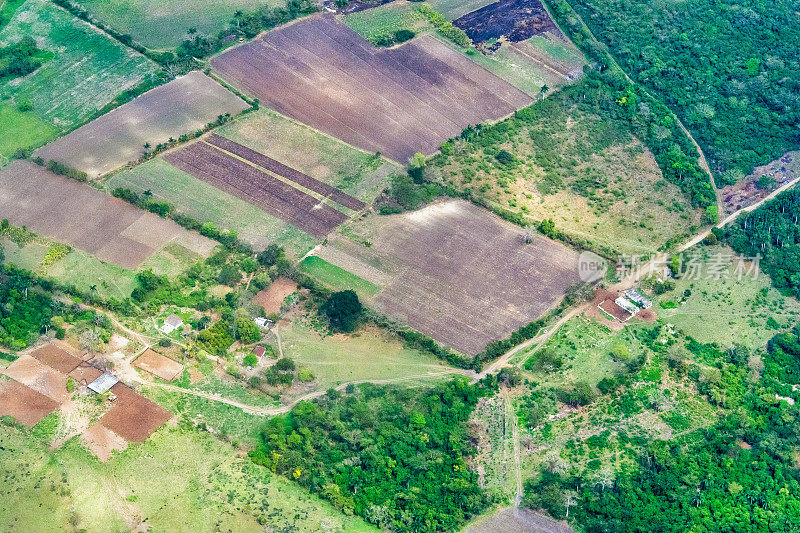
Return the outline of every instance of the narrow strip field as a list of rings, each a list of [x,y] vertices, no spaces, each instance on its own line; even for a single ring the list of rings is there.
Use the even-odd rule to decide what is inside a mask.
[[[212,133],[207,142],[221,149],[229,152],[250,162],[297,183],[301,186],[325,196],[341,205],[357,211],[366,208],[365,203],[325,183],[315,179],[245,146]]]
[[[212,66],[224,76],[278,111],[370,152],[380,152],[397,161],[404,162],[416,152],[434,153],[442,142],[459,134],[466,126],[503,117],[532,102],[530,97],[427,34],[393,49],[377,49],[361,36],[328,16],[320,15],[270,32],[260,39],[228,51],[212,60]]]
[[[347,219],[346,215],[321,201],[293,187],[287,183],[205,142],[197,142],[164,156],[165,160],[180,169],[232,195],[258,206],[267,212],[296,226],[307,233],[320,237],[326,235],[336,227]]]

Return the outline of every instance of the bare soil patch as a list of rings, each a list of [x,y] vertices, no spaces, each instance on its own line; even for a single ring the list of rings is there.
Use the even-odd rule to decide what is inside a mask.
[[[148,143],[153,146],[186,133],[193,132],[216,120],[219,115],[236,114],[248,108],[248,104],[200,71],[194,71],[156,88],[121,106],[36,151],[36,155],[48,160],[54,160],[95,177],[105,174],[142,157],[144,144]]]
[[[182,373],[183,369],[183,365],[150,349],[148,349],[134,360],[134,366],[142,369],[158,377],[167,381],[172,381]]]
[[[164,159],[174,166],[230,194],[248,202],[314,236],[323,237],[348,218],[345,214],[267,173],[206,142],[195,142],[177,151],[165,155]]]
[[[37,349],[30,353],[32,357],[60,372],[67,374],[76,368],[81,362],[81,360],[68,352],[52,344],[47,344]]]
[[[569,286],[579,282],[576,252],[542,236],[535,236],[532,244],[526,244],[523,230],[466,201],[450,200],[434,204],[412,213],[369,218],[366,227],[353,229],[365,241],[372,243],[369,248],[345,238],[330,239],[328,245],[339,249],[338,257],[349,257],[347,264],[336,265],[345,268],[359,262],[384,273],[391,281],[370,301],[378,310],[449,346],[469,355],[480,353],[488,343],[508,337],[513,331],[539,317],[560,300]]]
[[[34,426],[46,416],[56,410],[58,402],[16,381],[0,377],[0,416],[11,416],[20,423],[29,427]]]
[[[69,374],[79,385],[86,386],[94,381],[102,375],[102,371],[90,365],[89,363],[83,362],[76,368],[72,370]]]
[[[574,530],[564,523],[558,522],[548,517],[524,508],[508,507],[500,510],[490,517],[478,520],[466,528],[466,533],[492,533],[501,531],[505,533],[574,533]]]
[[[93,425],[81,435],[81,441],[89,450],[94,455],[101,461],[104,462],[111,458],[113,451],[121,451],[127,448],[127,441],[123,438],[104,426],[98,422]]]
[[[6,369],[2,371],[5,375],[44,395],[60,404],[67,400],[68,394],[66,390],[67,376],[34,358],[28,355],[23,355]]]
[[[781,158],[761,167],[757,167],[750,175],[735,184],[726,186],[719,191],[723,204],[724,214],[730,214],[749,206],[768,196],[771,192],[800,176],[800,151],[785,153]],[[759,184],[759,180],[765,180],[765,184]]]
[[[531,103],[530,97],[430,36],[422,36],[392,49],[379,49],[329,15],[318,15],[267,33],[261,38],[226,52],[212,60],[212,66],[228,79],[280,112],[370,152],[378,152],[403,163],[417,152],[430,154],[436,151],[442,142],[459,134],[466,126],[503,117]]]
[[[254,299],[255,303],[262,306],[267,314],[279,313],[283,302],[286,297],[297,291],[297,283],[291,279],[281,277],[272,282],[268,288],[257,293]]]
[[[204,237],[193,235],[175,223],[139,209],[90,186],[51,172],[31,162],[16,160],[0,171],[0,213],[14,225],[25,226],[32,231],[83,250],[107,262],[126,268],[133,269],[170,242],[177,241],[206,258],[215,246],[214,242]]]
[[[464,30],[473,42],[480,43],[503,37],[512,42],[524,41],[535,35],[542,35],[549,31],[560,35],[560,31],[542,4],[541,0],[501,0],[462,16],[454,21],[454,25]]]
[[[129,442],[143,442],[157,429],[171,418],[171,414],[156,404],[122,383],[118,383],[109,390],[117,396],[112,408],[100,419],[100,423]]]

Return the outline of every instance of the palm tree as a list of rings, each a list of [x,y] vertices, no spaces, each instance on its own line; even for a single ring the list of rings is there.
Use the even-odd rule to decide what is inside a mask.
[[[236,21],[237,29],[240,25],[240,20],[243,15],[243,13],[241,10],[237,10],[234,14],[234,20]]]
[[[547,84],[545,84],[541,87],[540,91],[542,100],[545,96],[545,95],[549,90],[550,89]]]
[[[190,35],[195,35],[197,32],[197,28],[195,27],[190,27],[189,29],[188,27],[187,33]]]

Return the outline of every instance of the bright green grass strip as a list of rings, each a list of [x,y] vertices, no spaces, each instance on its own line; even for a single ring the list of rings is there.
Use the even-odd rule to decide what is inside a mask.
[[[6,104],[0,104],[0,157],[0,164],[3,158],[10,158],[16,150],[37,147],[55,138],[59,132],[56,127],[44,121],[31,113],[19,111],[16,107]]]
[[[378,293],[382,288],[337,266],[332,264],[317,256],[307,256],[300,264],[300,270],[336,290],[354,289],[359,295],[372,296]]]

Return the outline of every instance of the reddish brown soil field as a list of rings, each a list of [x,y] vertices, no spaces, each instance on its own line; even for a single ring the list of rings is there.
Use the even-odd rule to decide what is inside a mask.
[[[628,312],[615,303],[614,299],[609,298],[601,302],[599,305],[601,309],[618,320],[620,321],[624,321],[628,320],[631,316]]]
[[[347,219],[346,215],[330,206],[259,169],[205,142],[197,142],[163,156],[170,164],[230,194],[250,203],[314,236],[323,237]]]
[[[81,362],[81,360],[64,350],[52,344],[48,344],[37,349],[30,353],[32,357],[60,372],[67,374],[76,368]]]
[[[88,385],[101,376],[103,372],[96,368],[92,367],[89,363],[83,362],[76,368],[69,373],[69,376],[73,378],[79,385]]]
[[[404,163],[416,152],[434,153],[443,141],[458,135],[466,126],[503,117],[531,103],[531,98],[431,36],[422,36],[392,49],[378,49],[346,26],[336,23],[331,15],[318,15],[270,32],[261,38],[226,52],[212,60],[212,66],[228,79],[280,112],[370,152],[378,152]]]
[[[148,143],[153,146],[184,134],[193,132],[216,120],[219,115],[236,114],[249,107],[247,103],[201,72],[194,71],[146,93],[36,151],[36,155],[48,160],[55,160],[75,169],[86,171],[92,178],[107,173],[143,156],[143,144]]]
[[[454,21],[454,25],[464,30],[474,42],[480,43],[493,39],[504,37],[513,42],[524,41],[535,35],[539,35],[548,32],[561,33],[540,0],[501,0],[467,14]]]
[[[135,360],[134,365],[158,377],[167,381],[171,381],[180,375],[183,369],[183,365],[150,349],[148,349]]]
[[[279,278],[270,284],[268,288],[257,293],[254,299],[255,303],[262,306],[267,314],[279,313],[284,299],[291,294],[297,291],[297,282],[287,278]]]
[[[109,390],[117,396],[112,408],[99,420],[101,424],[129,442],[141,442],[145,440],[157,429],[171,418],[172,414],[120,382]]]
[[[59,403],[66,401],[68,394],[66,390],[67,375],[58,371],[30,356],[24,354],[2,372],[4,374]]]
[[[207,142],[221,149],[229,152],[250,162],[296,183],[301,186],[324,196],[347,208],[358,211],[366,207],[365,203],[325,183],[311,177],[247,147],[212,133],[207,140]]]
[[[368,278],[368,273],[375,271],[383,277],[384,288],[370,301],[378,310],[449,346],[469,355],[479,354],[491,341],[507,338],[513,331],[537,318],[559,301],[569,286],[579,282],[576,252],[542,236],[535,236],[532,244],[526,244],[522,229],[502,220],[485,210],[465,201],[449,200],[407,214],[371,218],[375,227],[358,235],[371,243],[372,247],[365,247],[343,237],[330,240],[319,254],[345,269]],[[327,247],[338,247],[337,254],[325,255]]]
[[[16,160],[0,171],[0,213],[14,225],[25,226],[32,231],[83,250],[105,261],[129,269],[136,268],[151,255],[169,242],[176,242],[207,258],[215,245],[213,241],[187,231],[174,223],[139,209],[90,186],[65,177],[54,174],[31,162]]]
[[[19,422],[29,427],[33,426],[49,414],[56,410],[59,405],[56,401],[18,382],[0,376],[0,416],[10,415]]]

